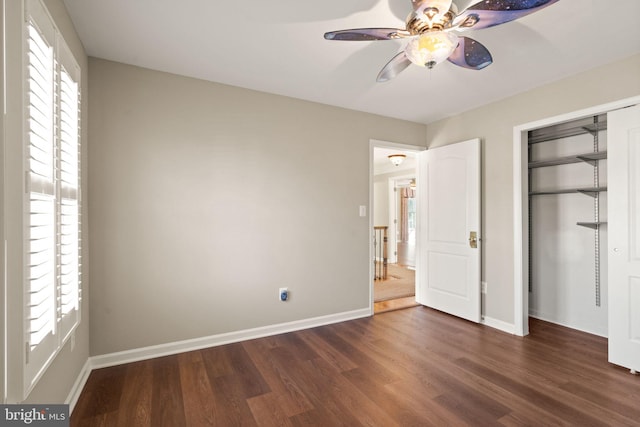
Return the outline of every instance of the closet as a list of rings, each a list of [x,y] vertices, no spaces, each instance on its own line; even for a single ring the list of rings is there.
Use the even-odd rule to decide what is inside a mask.
[[[602,336],[607,336],[607,186],[606,179],[607,115],[603,114],[529,131],[528,135],[529,211],[529,312],[530,316]]]

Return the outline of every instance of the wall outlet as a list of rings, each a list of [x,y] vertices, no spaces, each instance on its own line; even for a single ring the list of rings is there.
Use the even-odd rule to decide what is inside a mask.
[[[482,294],[486,294],[487,292],[487,282],[482,281],[481,284],[481,292]]]
[[[279,288],[278,297],[279,301],[284,302],[288,300],[289,298],[289,293],[288,288]]]

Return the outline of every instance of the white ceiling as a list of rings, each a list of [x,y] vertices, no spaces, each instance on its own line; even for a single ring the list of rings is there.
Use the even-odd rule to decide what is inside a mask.
[[[404,19],[411,9],[410,0],[334,0],[312,1],[288,0],[263,1],[181,0],[64,0],[88,55],[211,81],[422,123],[428,123],[640,52],[640,0],[563,0],[543,10],[510,23],[464,34],[478,40],[491,51],[495,63],[481,71],[467,70],[446,62],[430,70],[412,66],[388,83],[375,83],[378,72],[403,46],[403,41],[345,42],[324,40],[323,35],[326,31],[364,27],[404,27]],[[456,1],[461,8],[475,1]]]

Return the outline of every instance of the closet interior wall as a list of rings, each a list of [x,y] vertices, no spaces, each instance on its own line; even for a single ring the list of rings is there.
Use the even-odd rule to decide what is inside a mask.
[[[529,312],[530,316],[602,336],[607,336],[607,254],[606,137],[606,114],[534,130],[529,132],[529,272]]]

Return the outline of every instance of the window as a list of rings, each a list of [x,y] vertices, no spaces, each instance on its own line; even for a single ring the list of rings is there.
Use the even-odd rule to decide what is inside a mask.
[[[80,69],[40,0],[28,0],[25,28],[25,165],[26,185],[25,218],[25,395],[29,392],[80,321],[81,278],[80,235]]]

